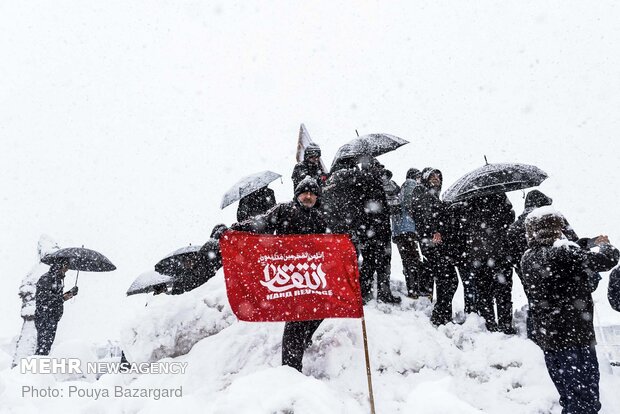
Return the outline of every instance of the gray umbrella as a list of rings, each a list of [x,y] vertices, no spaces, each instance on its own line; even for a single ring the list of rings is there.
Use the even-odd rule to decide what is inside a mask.
[[[104,272],[116,270],[116,267],[103,255],[96,251],[81,247],[75,247],[71,248],[64,248],[52,253],[48,254],[40,260],[44,263],[50,265],[68,260],[69,269],[73,270],[95,272]]]
[[[186,260],[192,260],[197,261],[201,258],[199,252],[202,246],[198,245],[190,245],[176,250],[163,258],[155,266],[155,271],[164,275],[176,276],[185,274],[192,269],[186,268]]]
[[[157,272],[153,271],[149,271],[139,275],[134,281],[126,292],[127,296],[143,293],[148,293],[153,291],[156,286],[164,284],[169,286],[172,282],[173,278],[167,275],[163,275]]]
[[[271,171],[265,170],[245,177],[240,180],[231,187],[223,196],[220,208],[222,209],[240,199],[267,185],[277,179],[281,177],[281,175]]]
[[[458,202],[473,197],[518,190],[540,185],[548,176],[546,173],[537,167],[532,165],[512,163],[500,163],[496,164],[489,164],[468,173],[460,178],[443,193],[443,200],[447,202]]]
[[[410,142],[401,138],[387,134],[378,133],[376,134],[370,134],[361,136],[352,140],[340,147],[337,151],[332,164],[332,169],[338,160],[350,158],[359,158],[363,156],[370,156],[375,157],[386,153],[392,151]]]

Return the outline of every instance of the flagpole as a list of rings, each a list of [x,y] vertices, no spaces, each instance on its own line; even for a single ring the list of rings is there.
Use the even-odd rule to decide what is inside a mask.
[[[364,346],[367,378],[368,384],[369,397],[371,410],[371,414],[375,414],[374,396],[373,395],[372,383],[369,354],[367,339],[367,334],[365,320],[364,316],[362,316],[361,320]]]

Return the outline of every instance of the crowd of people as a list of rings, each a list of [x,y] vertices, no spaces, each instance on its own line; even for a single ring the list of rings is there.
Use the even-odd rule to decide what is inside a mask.
[[[280,235],[333,233],[348,234],[358,251],[361,293],[364,305],[375,298],[373,288],[376,280],[376,301],[397,305],[403,300],[390,289],[392,242],[396,245],[401,257],[407,296],[413,299],[427,298],[434,303],[430,322],[437,326],[453,322],[452,302],[460,279],[463,285],[465,312],[480,314],[489,330],[514,335],[512,293],[513,268],[522,283],[529,303],[528,336],[542,348],[550,375],[560,394],[564,414],[598,412],[598,366],[595,349],[592,294],[600,279],[599,272],[611,270],[617,263],[619,254],[605,236],[580,239],[564,217],[550,207],[552,199],[538,190],[530,191],[525,199],[525,209],[518,219],[505,193],[484,194],[449,204],[440,198],[443,182],[442,172],[438,168],[409,169],[401,186],[396,183],[391,172],[372,156],[347,157],[336,160],[328,173],[320,164],[321,148],[312,145],[305,149],[304,159],[294,167],[292,178],[294,189],[292,201],[276,204],[274,191],[265,186],[242,198],[239,203],[236,222],[229,227],[234,230]],[[62,293],[62,278],[67,268],[60,265],[52,268],[37,284],[37,328],[39,332],[37,354],[48,354],[62,310],[62,302],[78,292]],[[213,277],[222,264],[218,241],[228,226],[216,225],[210,239],[200,251],[201,260],[187,260],[186,274],[175,277],[170,294],[181,294],[200,286]],[[321,321],[286,322],[282,344],[282,363],[301,371],[303,355]],[[609,285],[609,301],[618,311],[620,298],[620,271],[615,269]]]

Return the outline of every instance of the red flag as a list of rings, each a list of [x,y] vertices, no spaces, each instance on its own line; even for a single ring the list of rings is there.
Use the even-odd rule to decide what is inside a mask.
[[[228,298],[233,311],[240,320],[249,321],[298,321],[328,318],[361,318],[363,314],[356,251],[348,236],[331,234],[290,235],[278,236],[229,231],[220,238],[220,244]]]

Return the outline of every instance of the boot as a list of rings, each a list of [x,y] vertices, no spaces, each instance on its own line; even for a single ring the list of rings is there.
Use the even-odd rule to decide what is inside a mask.
[[[391,292],[386,292],[378,294],[378,301],[386,303],[395,304],[399,304],[401,303],[401,299],[402,298],[393,296]]]

